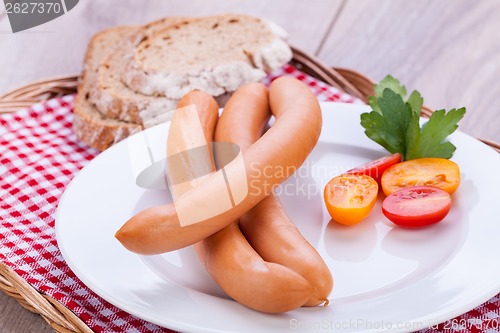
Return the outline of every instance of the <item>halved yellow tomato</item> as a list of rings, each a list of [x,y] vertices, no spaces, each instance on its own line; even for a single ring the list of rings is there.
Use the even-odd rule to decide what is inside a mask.
[[[383,174],[381,180],[382,189],[385,194],[389,195],[402,188],[413,186],[434,186],[442,189],[451,194],[457,189],[460,183],[460,171],[457,164],[447,159],[439,158],[422,158],[411,160],[396,164],[388,168]]]
[[[326,207],[333,220],[341,224],[350,225],[356,224],[360,222],[369,215],[376,201],[378,190],[378,183],[371,177],[366,175],[348,174],[343,174],[330,180],[325,187],[324,192],[324,196]]]

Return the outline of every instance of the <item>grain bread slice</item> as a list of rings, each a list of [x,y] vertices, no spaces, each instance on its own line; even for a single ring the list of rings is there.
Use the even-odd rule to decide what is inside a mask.
[[[218,96],[235,90],[244,83],[258,81],[264,78],[266,74],[280,67],[292,58],[292,53],[290,48],[280,35],[275,33],[270,25],[261,19],[245,15],[226,14],[202,18],[186,24],[180,24],[155,34],[150,38],[144,38],[135,49],[122,74],[122,79],[132,90],[147,95],[162,96],[177,99],[193,89],[200,89],[214,96]]]
[[[120,26],[105,30],[95,35],[89,43],[85,57],[84,68],[82,77],[78,87],[78,92],[76,97],[74,110],[73,129],[78,139],[82,141],[88,145],[101,151],[131,134],[138,126],[137,124],[121,121],[107,117],[100,113],[93,104],[89,101],[90,91],[95,84],[96,80],[97,68],[104,60],[108,56],[119,46],[121,42],[137,29],[136,27],[126,26]]]
[[[139,28],[132,32],[128,38],[122,38],[122,43],[97,67],[96,83],[90,90],[90,101],[95,104],[98,110],[107,117],[130,122],[142,124],[147,122],[168,111],[176,109],[178,99],[172,99],[164,97],[156,97],[144,95],[136,92],[128,88],[121,80],[121,73],[125,70],[125,66],[132,56],[136,47],[144,40],[159,32],[166,30],[175,25],[187,24],[191,19],[183,17],[168,17],[151,23]]]

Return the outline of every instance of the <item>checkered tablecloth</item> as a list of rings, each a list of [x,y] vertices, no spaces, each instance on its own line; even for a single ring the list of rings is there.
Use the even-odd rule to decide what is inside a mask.
[[[52,100],[15,113],[0,116],[0,261],[11,268],[38,291],[49,295],[67,307],[79,317],[95,332],[170,332],[168,330],[134,317],[103,300],[83,284],[67,266],[57,246],[54,229],[54,214],[59,200],[65,188],[71,180],[98,152],[77,140],[72,130],[74,94],[61,98]],[[424,332],[489,332],[498,332],[498,326],[500,307],[500,299],[498,295],[486,303],[452,321],[440,325]],[[285,75],[292,75],[309,85],[317,95],[319,100],[326,101],[358,102],[353,98],[287,65],[266,79],[267,84],[274,77]]]

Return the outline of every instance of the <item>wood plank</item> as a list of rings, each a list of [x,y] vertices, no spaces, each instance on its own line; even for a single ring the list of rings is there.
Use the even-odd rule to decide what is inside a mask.
[[[23,333],[27,332],[48,333],[55,332],[45,321],[41,316],[30,312],[17,303],[17,301],[0,291],[0,332],[5,333]]]
[[[107,1],[82,1],[71,11],[53,21],[27,31],[14,34],[10,33],[10,27],[6,16],[0,19],[0,94],[26,83],[49,76],[80,73],[84,53],[88,40],[95,32],[114,25],[141,24],[169,15],[204,15],[231,12],[246,13],[259,16],[276,22],[288,31],[291,43],[309,52],[314,52],[318,47],[339,7],[343,0],[314,0],[314,7],[308,2],[297,0],[275,0],[271,2],[264,0],[217,0],[213,1],[197,0],[188,2],[181,0],[152,0],[139,2],[132,0],[111,0]]]
[[[319,54],[320,59],[331,65],[353,68],[378,80],[391,73],[412,89],[418,89],[423,95],[428,106],[435,108],[467,107],[468,113],[462,121],[460,129],[470,134],[500,142],[500,86],[497,81],[500,76],[500,62],[498,56],[500,52],[500,1],[438,0],[406,1],[392,0],[348,0]]]

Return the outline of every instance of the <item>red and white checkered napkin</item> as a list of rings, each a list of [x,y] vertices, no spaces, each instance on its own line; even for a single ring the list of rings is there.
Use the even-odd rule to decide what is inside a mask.
[[[67,266],[57,246],[54,229],[54,214],[60,197],[65,187],[78,172],[99,152],[90,148],[77,140],[72,130],[74,94],[65,97],[34,105],[29,109],[0,116],[0,260],[12,269],[36,289],[51,296],[74,312],[95,332],[168,332],[170,331],[134,317],[103,300],[84,285]],[[357,102],[355,99],[289,66],[285,66],[273,76],[292,75],[309,85],[321,101]],[[497,318],[500,306],[499,295],[481,306],[458,318],[456,329],[463,319],[476,323],[486,318]],[[438,331],[446,331],[446,327],[440,325]],[[265,80],[268,84],[272,77]]]

